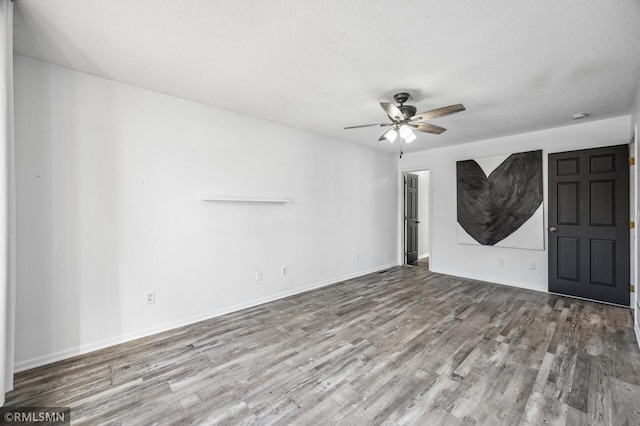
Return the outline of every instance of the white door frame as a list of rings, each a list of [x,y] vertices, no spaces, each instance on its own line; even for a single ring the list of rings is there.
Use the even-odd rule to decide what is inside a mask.
[[[631,298],[632,307],[634,314],[634,328],[638,345],[640,348],[640,290],[639,286],[640,262],[640,245],[638,223],[640,220],[640,174],[637,168],[639,164],[636,164],[633,171],[633,189],[634,193],[632,210],[634,211],[630,218],[635,224],[631,237],[634,245],[635,253],[634,259],[631,259],[631,267],[633,267],[635,291]],[[632,155],[638,162],[638,156],[640,151],[638,130],[638,124],[635,124],[631,142],[633,146],[633,151]]]
[[[429,211],[427,224],[429,247],[429,258],[430,270],[433,264],[434,253],[432,241],[433,195],[433,169],[431,165],[419,167],[399,168],[398,181],[398,245],[397,249],[398,255],[398,265],[404,265],[406,261],[405,252],[405,233],[404,229],[405,225],[404,214],[405,193],[404,182],[404,178],[407,173],[425,171],[429,171],[428,200]]]

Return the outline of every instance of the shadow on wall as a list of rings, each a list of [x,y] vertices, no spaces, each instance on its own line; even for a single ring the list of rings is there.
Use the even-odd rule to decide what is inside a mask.
[[[88,117],[82,102],[97,102],[103,105],[102,111],[108,114],[113,95],[107,91],[87,93],[82,80],[53,85],[53,74],[58,72],[58,68],[49,68],[51,72],[41,72],[46,65],[17,56],[16,61],[15,87],[17,219],[18,246],[17,250],[16,367],[20,369],[20,361],[33,361],[72,356],[86,339],[92,335],[104,335],[104,329],[117,336],[121,329],[121,315],[112,308],[120,306],[119,267],[109,260],[117,258],[119,228],[115,202],[121,183],[114,179],[115,173],[107,166],[118,167],[117,151],[109,144],[115,137],[103,117]],[[80,131],[74,122],[92,120],[97,125],[85,132]],[[87,317],[100,320],[85,321]],[[28,68],[23,62],[30,61]]]

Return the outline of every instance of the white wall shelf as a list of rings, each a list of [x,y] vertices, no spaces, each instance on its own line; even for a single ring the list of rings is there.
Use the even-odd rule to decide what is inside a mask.
[[[292,200],[285,198],[269,198],[247,197],[226,197],[211,195],[202,195],[202,201],[215,202],[228,202],[251,203],[264,203],[279,204],[290,203]]]

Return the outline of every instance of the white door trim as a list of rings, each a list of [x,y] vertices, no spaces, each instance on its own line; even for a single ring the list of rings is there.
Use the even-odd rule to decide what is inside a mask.
[[[404,184],[404,176],[408,173],[424,171],[429,171],[428,200],[429,211],[427,227],[428,231],[429,251],[429,257],[430,269],[433,264],[434,254],[434,248],[432,242],[433,228],[432,224],[433,212],[433,179],[434,177],[432,165],[426,165],[417,167],[403,168],[399,169],[398,178],[398,239],[397,251],[398,255],[398,265],[404,265],[406,260],[404,253],[405,246],[404,229],[405,225],[404,216],[405,191]]]

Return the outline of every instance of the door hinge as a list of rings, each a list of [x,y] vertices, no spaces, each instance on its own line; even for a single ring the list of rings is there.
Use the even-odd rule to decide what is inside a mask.
[[[635,227],[635,223],[634,221],[630,221],[629,223],[629,227],[630,229],[634,229]]]
[[[635,159],[634,157],[630,157],[628,160],[628,162],[630,166],[635,164]]]
[[[633,285],[629,285],[629,287],[630,293],[634,293],[635,291],[635,286]]]

